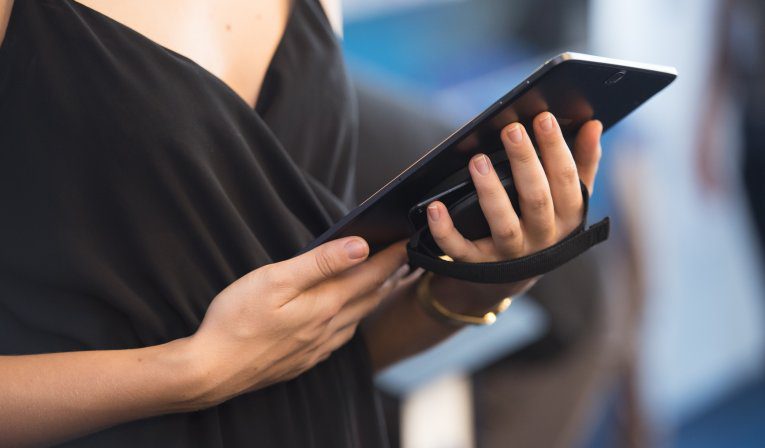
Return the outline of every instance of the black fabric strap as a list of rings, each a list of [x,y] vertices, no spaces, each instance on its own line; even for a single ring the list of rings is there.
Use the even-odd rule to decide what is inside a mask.
[[[539,252],[516,259],[496,262],[472,263],[444,260],[440,258],[441,253],[433,241],[427,226],[417,231],[410,240],[407,247],[410,265],[414,268],[420,267],[436,274],[479,283],[509,283],[531,278],[548,272],[562,265],[609,237],[610,221],[607,217],[585,230],[589,195],[586,188],[582,185],[584,204],[584,218],[580,226],[565,238],[554,245]]]

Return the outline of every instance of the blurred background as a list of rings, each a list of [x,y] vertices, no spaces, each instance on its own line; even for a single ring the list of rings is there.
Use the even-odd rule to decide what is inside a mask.
[[[590,218],[611,215],[614,226],[612,240],[546,277],[526,296],[519,298],[493,327],[466,330],[431,351],[390,368],[377,377],[392,443],[406,448],[493,447],[765,447],[765,293],[763,289],[762,234],[765,224],[765,0],[344,0],[344,50],[358,91],[361,119],[359,196],[364,197],[514,86],[547,59],[565,50],[677,67],[678,80],[605,135],[603,158]]]

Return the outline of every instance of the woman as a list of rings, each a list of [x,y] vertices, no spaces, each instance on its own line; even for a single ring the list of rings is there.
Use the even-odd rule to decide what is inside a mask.
[[[387,446],[371,380],[374,371],[437,343],[456,330],[431,317],[412,299],[419,275],[406,275],[403,242],[369,257],[367,244],[358,237],[343,238],[290,258],[343,214],[350,203],[355,147],[355,108],[331,24],[339,24],[337,1],[168,0],[160,2],[117,0],[0,0],[0,149],[0,201],[3,211],[0,239],[0,364],[0,445],[133,446]],[[582,129],[571,157],[554,118],[545,112],[534,123],[542,157],[540,162],[523,127],[513,123],[501,133],[520,192],[522,220],[518,217],[485,156],[473,157],[469,168],[493,236],[469,242],[455,230],[442,203],[428,206],[429,225],[440,247],[453,258],[472,262],[514,258],[551,246],[579,224],[583,208],[579,177],[591,190],[599,158],[601,125],[593,120]],[[489,287],[439,277],[431,282],[431,294],[458,312],[481,313],[506,296],[523,292],[533,281]]]

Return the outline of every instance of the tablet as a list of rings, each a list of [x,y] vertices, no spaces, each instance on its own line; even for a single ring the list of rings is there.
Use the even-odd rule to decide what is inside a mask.
[[[445,180],[452,178],[450,190],[472,186],[466,167],[471,157],[480,152],[488,155],[494,163],[501,164],[506,158],[500,135],[501,129],[514,122],[523,123],[533,141],[532,119],[541,112],[550,111],[557,119],[565,137],[570,146],[580,126],[591,119],[599,119],[607,130],[673,81],[677,75],[674,68],[567,52],[548,61],[517,86],[390,181],[312,242],[305,251],[331,240],[348,236],[359,236],[368,241],[372,254],[394,242],[410,237],[419,226],[426,224],[424,209],[431,200],[449,191],[433,191],[439,186],[443,187]]]

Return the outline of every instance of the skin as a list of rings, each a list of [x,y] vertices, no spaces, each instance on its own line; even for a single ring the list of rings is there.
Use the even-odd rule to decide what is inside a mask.
[[[430,318],[412,298],[420,272],[406,274],[406,252],[402,241],[369,258],[367,244],[356,236],[330,242],[295,258],[258,268],[231,284],[213,299],[197,332],[190,337],[138,349],[77,352],[0,357],[0,446],[41,446],[63,441],[123,422],[168,413],[193,411],[211,406],[243,393],[293,378],[324,360],[362,328],[376,370],[432,346],[457,330]],[[470,162],[470,173],[478,191],[480,203],[493,234],[479,241],[468,241],[455,230],[444,205],[436,201],[428,208],[428,224],[440,247],[454,259],[475,262],[521,257],[552,245],[576,227],[582,218],[582,202],[578,182],[580,178],[592,190],[600,155],[601,123],[593,121],[583,125],[572,153],[566,145],[554,117],[544,112],[533,121],[542,159],[538,158],[525,129],[515,122],[502,130],[502,139],[518,186],[523,219],[519,219],[490,165],[488,171],[483,169],[484,154],[476,155]],[[169,0],[158,2],[146,0],[87,0],[89,6],[125,24],[161,44],[187,56],[214,73],[251,104],[255,104],[265,71],[282,35],[290,10],[287,2],[236,0]],[[502,297],[519,294],[529,288],[536,279],[505,285],[484,285],[437,277],[432,284],[432,294],[452,310],[479,314],[494,306]],[[0,0],[0,36],[4,36],[12,0]],[[337,1],[325,1],[326,11],[340,11]],[[339,25],[339,16],[330,14],[331,22]]]

